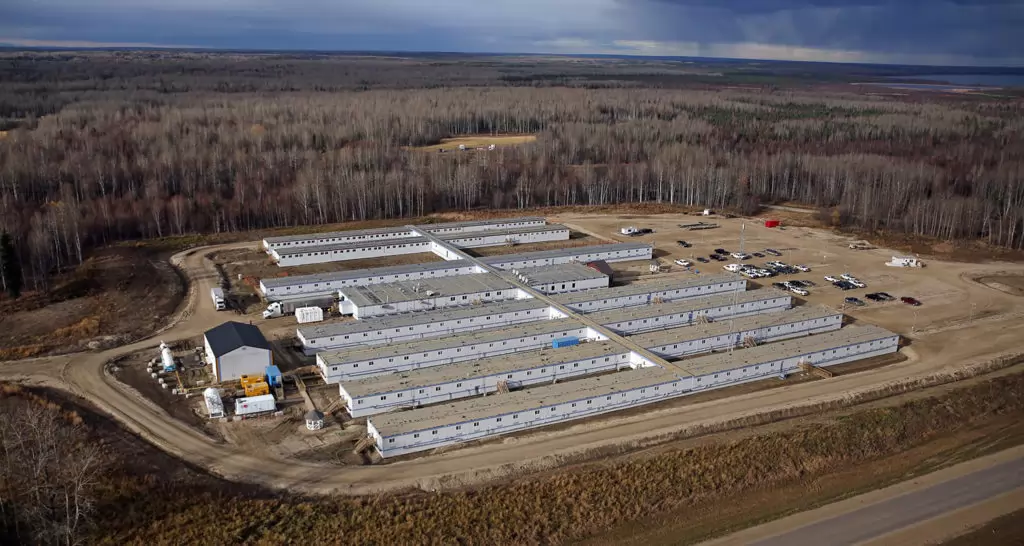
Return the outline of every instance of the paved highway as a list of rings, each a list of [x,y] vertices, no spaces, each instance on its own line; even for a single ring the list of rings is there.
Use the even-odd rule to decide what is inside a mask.
[[[705,546],[777,546],[810,545],[848,546],[858,544],[923,544],[941,538],[925,532],[917,532],[918,528],[940,518],[958,518],[960,511],[986,501],[1024,490],[1024,448],[1016,448],[990,456],[961,464],[926,476],[747,530],[710,542]],[[976,524],[1001,515],[1008,509],[1020,508],[1020,497],[1015,496],[1013,502],[974,516]],[[961,520],[955,525],[945,527],[947,533],[963,531],[967,521]]]

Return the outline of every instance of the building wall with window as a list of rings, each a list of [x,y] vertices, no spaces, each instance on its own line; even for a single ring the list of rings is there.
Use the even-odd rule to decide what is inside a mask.
[[[351,416],[355,418],[391,411],[398,408],[409,408],[487,394],[496,392],[500,381],[505,381],[510,389],[558,381],[603,372],[621,370],[632,366],[629,351],[624,349],[621,353],[582,359],[557,362],[541,365],[525,366],[502,373],[463,378],[448,382],[415,386],[405,389],[355,396],[350,395],[346,390],[345,383],[339,384],[339,391]]]
[[[763,300],[724,305],[710,306],[704,309],[681,313],[669,313],[665,315],[640,319],[632,319],[603,325],[619,334],[631,335],[646,331],[657,330],[693,324],[701,314],[711,319],[734,318],[781,311],[789,309],[791,305],[791,297],[785,296],[767,298]]]
[[[762,343],[838,330],[842,327],[842,314],[837,314],[830,316],[803,320],[786,324],[767,326],[742,330],[732,333],[679,341],[653,346],[645,346],[652,352],[664,358],[675,358],[742,346],[744,338],[751,337]]]
[[[317,364],[326,383],[337,383],[344,380],[367,377],[438,365],[549,347],[554,339],[570,336],[574,336],[583,339],[595,339],[596,334],[587,327],[568,327],[564,329],[534,335],[522,336],[510,334],[510,338],[477,342],[469,341],[453,346],[380,357],[369,357],[340,364],[332,364],[324,358],[324,353],[317,354]]]
[[[524,309],[505,312],[501,311],[469,317],[433,320],[427,322],[394,328],[387,327],[355,333],[338,335],[332,334],[319,335],[302,333],[316,330],[316,328],[300,328],[297,332],[297,336],[303,346],[303,350],[306,355],[313,355],[324,350],[332,350],[361,345],[374,345],[403,342],[465,332],[479,329],[518,324],[561,317],[547,306],[534,309]]]
[[[374,424],[372,416],[368,418],[367,429],[382,457],[389,457],[412,453],[593,416],[613,411],[643,406],[663,400],[708,389],[777,376],[798,370],[800,362],[808,361],[818,366],[830,366],[892,353],[898,350],[899,335],[894,334],[890,337],[846,345],[826,350],[757,363],[751,363],[729,370],[717,370],[711,373],[637,387],[550,405],[539,405],[534,408],[509,413],[467,416],[464,421],[394,434],[379,430]]]

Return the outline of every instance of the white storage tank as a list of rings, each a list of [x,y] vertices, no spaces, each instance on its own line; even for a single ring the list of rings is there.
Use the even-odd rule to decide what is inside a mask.
[[[270,394],[237,398],[235,398],[235,416],[254,415],[276,411],[276,405],[274,397]]]
[[[203,395],[208,411],[209,418],[213,419],[225,417],[223,402],[219,390],[211,387],[204,390]]]
[[[295,309],[295,316],[299,324],[304,324],[316,322],[320,322],[324,320],[324,313],[322,308],[318,307],[303,307]]]
[[[164,373],[165,372],[170,372],[176,370],[176,365],[174,359],[169,347],[162,341],[160,345],[161,353],[161,360]]]

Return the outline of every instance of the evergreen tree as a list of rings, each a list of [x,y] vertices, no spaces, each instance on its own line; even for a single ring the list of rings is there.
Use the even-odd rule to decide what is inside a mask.
[[[4,288],[12,298],[18,298],[21,294],[23,280],[21,266],[14,248],[13,240],[9,233],[5,232],[0,236],[0,276],[2,279]]]

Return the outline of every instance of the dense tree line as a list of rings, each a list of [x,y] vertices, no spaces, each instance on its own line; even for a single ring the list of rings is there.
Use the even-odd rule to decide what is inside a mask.
[[[20,57],[0,73],[18,75],[0,86],[0,103],[24,115],[0,143],[0,228],[14,234],[27,275],[39,286],[51,270],[80,261],[88,248],[123,239],[418,215],[434,211],[480,207],[514,208],[655,201],[755,211],[761,203],[790,200],[840,210],[840,218],[854,226],[945,238],[982,238],[994,245],[1024,249],[1024,104],[1020,100],[919,94],[903,97],[875,96],[841,88],[831,90],[767,87],[717,90],[701,85],[640,87],[632,76],[652,68],[564,66],[567,85],[550,85],[558,66],[542,65],[532,76],[517,64],[506,68],[520,79],[510,86],[499,62],[484,66],[440,60],[376,60],[377,73],[357,60],[346,63],[313,59],[243,58],[159,54],[133,74],[106,54],[75,59],[62,77],[47,56]],[[407,149],[449,137],[479,133],[537,133],[536,143],[493,151],[438,154]],[[41,101],[41,109],[15,107]],[[581,79],[609,85],[577,85]],[[408,74],[404,90],[396,77]],[[674,68],[659,67],[671,79]]]

